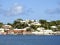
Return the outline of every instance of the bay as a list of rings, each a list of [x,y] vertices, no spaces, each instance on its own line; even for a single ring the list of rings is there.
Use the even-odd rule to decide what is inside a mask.
[[[60,36],[58,35],[0,35],[0,45],[60,45]]]

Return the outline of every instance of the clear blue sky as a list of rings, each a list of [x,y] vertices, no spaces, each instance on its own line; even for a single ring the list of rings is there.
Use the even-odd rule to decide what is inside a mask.
[[[39,19],[52,20],[60,20],[60,0],[0,0],[0,22],[6,23],[10,22],[11,23],[15,20],[19,18],[21,18],[25,20],[26,19],[30,19],[30,20],[34,19],[39,20]]]

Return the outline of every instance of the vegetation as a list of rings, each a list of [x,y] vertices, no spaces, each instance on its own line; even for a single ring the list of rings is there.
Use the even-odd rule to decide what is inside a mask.
[[[2,27],[3,23],[0,23],[0,29]]]
[[[29,25],[27,23],[18,21],[14,21],[14,23],[12,25],[13,28],[18,28],[19,29],[27,27]]]
[[[55,31],[60,31],[60,20],[53,21],[49,22],[45,20],[39,20],[39,23],[41,23],[41,27],[44,27],[46,29],[52,29],[51,26],[56,26],[58,28],[53,30]]]
[[[26,30],[28,31],[32,31],[30,29],[30,28],[33,29],[35,30],[39,27],[44,27],[46,29],[52,29],[54,31],[60,31],[60,20],[52,21],[49,22],[45,20],[39,20],[39,23],[42,25],[39,26],[35,25],[31,25],[29,26],[27,25],[33,23],[30,19],[28,23],[24,22],[20,22],[25,20],[21,19],[18,19],[16,20],[11,24],[12,23],[7,23],[7,25],[11,25],[14,29],[15,28],[21,29],[27,27],[31,27],[28,29]],[[56,30],[51,28],[51,26],[56,26],[58,28]],[[3,23],[0,23],[0,29],[2,27]],[[36,22],[36,20],[33,21]]]

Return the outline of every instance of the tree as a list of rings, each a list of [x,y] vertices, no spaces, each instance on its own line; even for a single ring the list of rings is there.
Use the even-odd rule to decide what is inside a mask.
[[[60,25],[60,20],[57,20],[56,23],[58,25]]]
[[[39,23],[44,24],[48,21],[45,20],[39,20]]]
[[[0,29],[2,27],[3,23],[0,23]]]
[[[30,28],[25,29],[28,31],[26,32],[31,32],[33,30]]]
[[[33,23],[30,27],[36,31],[38,27],[41,27],[38,25],[33,25]]]
[[[60,31],[60,26],[57,26],[57,31]]]
[[[31,24],[32,22],[30,19],[28,23]]]
[[[50,26],[56,26],[56,24],[57,26],[56,21],[51,21],[50,24]]]
[[[15,21],[19,21],[17,22],[22,21],[23,21],[23,19],[18,19]]]
[[[50,25],[49,22],[48,22],[45,20],[39,20],[39,23],[41,23],[41,27],[44,27],[46,29],[50,29]]]
[[[27,27],[29,25],[27,23],[18,21],[16,21],[18,20],[14,21],[13,26],[13,28],[16,28],[21,29]]]

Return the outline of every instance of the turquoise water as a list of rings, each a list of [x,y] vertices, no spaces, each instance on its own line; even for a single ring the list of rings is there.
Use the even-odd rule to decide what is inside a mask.
[[[52,36],[48,35],[50,36],[44,35],[46,36],[40,35],[42,36],[36,35],[0,35],[0,45],[60,45],[60,36],[56,36],[50,35]]]

